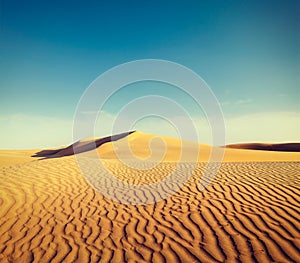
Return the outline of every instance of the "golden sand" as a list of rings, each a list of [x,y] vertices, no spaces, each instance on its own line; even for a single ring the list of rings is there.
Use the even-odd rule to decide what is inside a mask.
[[[226,149],[225,160],[213,181],[204,191],[200,190],[199,181],[207,164],[201,160],[207,160],[211,150],[210,146],[200,145],[199,163],[191,178],[179,192],[165,200],[146,205],[127,205],[112,201],[90,187],[82,175],[73,156],[68,156],[41,160],[30,157],[35,151],[0,151],[1,170],[0,175],[0,262],[165,262],[299,262],[300,230],[299,216],[300,170],[299,153],[274,152]],[[96,150],[102,158],[106,158],[105,163],[118,177],[132,184],[132,179],[150,181],[158,174],[167,174],[174,169],[174,160],[179,158],[178,149],[182,143],[178,140],[160,137],[166,143],[168,151],[164,157],[164,161],[155,168],[142,172],[139,177],[114,158],[112,143],[103,144]],[[151,155],[160,155],[147,145],[154,135],[135,133],[128,136],[131,149],[135,155],[145,159]],[[115,146],[122,153],[125,139],[118,140]],[[186,144],[186,148],[195,146]],[[89,151],[84,155],[89,156]]]

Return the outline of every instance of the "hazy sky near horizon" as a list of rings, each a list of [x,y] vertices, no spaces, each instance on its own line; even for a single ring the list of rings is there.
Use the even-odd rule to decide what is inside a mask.
[[[29,148],[52,147],[72,143],[72,122],[77,103],[89,84],[102,73],[115,66],[130,61],[149,58],[169,60],[184,65],[198,74],[208,83],[221,105],[225,117],[227,142],[256,141],[280,142],[285,141],[300,141],[300,110],[299,106],[300,94],[299,84],[300,80],[300,1],[106,1],[26,1],[2,0],[0,4],[0,88],[1,92],[0,103],[0,148]],[[108,135],[109,131],[105,128],[123,104],[140,95],[146,95],[149,91],[167,97],[171,94],[162,84],[151,87],[142,85],[133,90],[125,91],[117,96],[105,110],[106,122],[99,125],[96,136]],[[149,117],[135,126],[145,132],[174,136],[174,132],[167,123]],[[198,125],[204,124],[203,115],[192,110],[189,101],[182,100],[181,105],[189,110]],[[199,141],[209,142],[209,129],[204,127]],[[174,92],[173,99],[180,101],[181,95]]]

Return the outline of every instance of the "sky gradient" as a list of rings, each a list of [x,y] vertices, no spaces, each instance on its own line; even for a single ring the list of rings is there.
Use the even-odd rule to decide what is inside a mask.
[[[119,64],[134,60],[152,58],[174,61],[191,69],[201,76],[208,84],[221,104],[227,128],[227,142],[256,141],[280,142],[285,141],[300,141],[299,105],[300,95],[299,85],[300,81],[300,1],[153,1],[149,2],[133,1],[91,1],[87,2],[59,1],[14,1],[2,0],[0,4],[0,42],[1,48],[0,59],[0,127],[1,131],[0,148],[29,148],[52,147],[72,143],[72,122],[77,103],[85,90],[94,79],[107,70]],[[139,95],[150,91],[141,86],[118,95],[105,110],[106,116],[113,116],[125,101]],[[145,132],[155,132],[167,135],[174,135],[168,128],[160,129],[149,119],[138,126]],[[162,86],[151,87],[163,96],[171,94]],[[99,128],[97,136],[106,136],[105,124]],[[201,123],[202,117],[193,112],[193,117]],[[209,141],[208,136],[203,136],[203,142]],[[189,108],[189,103],[182,102]],[[180,94],[172,96],[180,98]]]

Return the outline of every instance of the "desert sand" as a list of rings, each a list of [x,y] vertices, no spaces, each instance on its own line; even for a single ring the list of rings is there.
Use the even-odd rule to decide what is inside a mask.
[[[167,176],[180,158],[180,151],[183,147],[187,153],[200,149],[195,170],[186,184],[175,194],[165,200],[145,205],[136,205],[124,204],[111,200],[93,189],[84,178],[78,166],[71,147],[63,147],[54,150],[0,151],[0,262],[170,262],[299,262],[300,256],[300,213],[300,153],[235,149],[226,148],[224,160],[219,171],[209,186],[205,190],[200,189],[199,183],[212,150],[211,146],[165,137],[134,132],[117,138],[112,142],[102,139],[96,150],[92,150],[89,145],[93,140],[78,141],[76,146],[84,150],[79,153],[89,160],[99,156],[114,175],[131,184],[149,183]],[[134,156],[146,162],[161,161],[156,167],[141,172],[127,167],[117,159],[118,155],[129,159],[133,157],[128,152],[127,141]],[[185,154],[182,165],[189,167],[189,154]],[[160,154],[166,148],[166,154]]]
[[[227,148],[243,149],[256,150],[262,150],[275,151],[294,152],[300,152],[300,143],[255,143],[245,143],[241,144],[234,144],[226,145]]]

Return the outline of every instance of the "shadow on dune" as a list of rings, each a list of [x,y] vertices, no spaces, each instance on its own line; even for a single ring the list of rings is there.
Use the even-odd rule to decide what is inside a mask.
[[[52,158],[58,158],[60,157],[74,155],[74,152],[79,153],[80,153],[92,150],[99,147],[104,144],[109,142],[116,141],[125,137],[135,132],[136,131],[129,131],[131,132],[127,132],[115,135],[97,139],[93,140],[83,141],[79,141],[65,148],[61,148],[52,150],[43,150],[38,152],[31,156],[32,157],[42,157],[43,159]]]
[[[274,144],[254,143],[244,143],[240,144],[236,144],[226,145],[226,148],[242,149],[249,150],[256,150],[273,151],[292,152],[300,152],[300,143],[286,143]]]

